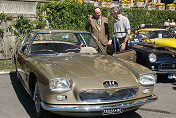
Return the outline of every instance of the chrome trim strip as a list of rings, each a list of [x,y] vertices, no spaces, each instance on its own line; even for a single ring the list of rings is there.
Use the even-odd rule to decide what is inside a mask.
[[[95,111],[102,111],[100,110],[107,108],[105,109],[109,108],[107,109],[120,108],[128,108],[138,106],[140,106],[146,103],[152,102],[156,100],[157,100],[157,96],[153,95],[152,96],[145,98],[133,101],[132,103],[119,103],[112,105],[83,105],[85,104],[81,105],[47,105],[46,103],[42,102],[41,101],[41,105],[45,110],[52,111],[59,111],[72,112],[76,112],[81,111],[85,112],[88,111],[86,112]]]
[[[160,74],[175,74],[175,71],[154,71],[155,73]]]

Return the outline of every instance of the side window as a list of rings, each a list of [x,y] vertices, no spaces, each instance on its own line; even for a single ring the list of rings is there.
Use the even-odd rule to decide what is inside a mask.
[[[31,33],[29,34],[25,37],[23,41],[25,42],[22,43],[21,50],[24,54],[27,54],[28,52],[29,44],[32,37],[32,34]]]

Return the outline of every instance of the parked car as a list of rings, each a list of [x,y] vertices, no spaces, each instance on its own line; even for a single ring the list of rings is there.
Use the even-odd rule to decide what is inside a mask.
[[[140,29],[138,30],[140,34],[141,33],[146,34],[146,40],[144,41],[150,42],[148,39],[147,41],[147,37],[151,39],[150,40],[157,45],[163,46],[167,46],[176,48],[176,40],[170,33],[167,29],[155,28],[143,28],[145,29]],[[143,38],[145,38],[144,36]]]
[[[134,57],[134,50],[129,51],[122,53],[116,54],[115,57],[104,53],[102,46],[95,37],[88,32],[68,30],[37,30],[29,33],[24,37],[24,39],[17,49],[16,53],[14,57],[18,79],[20,80],[24,87],[33,99],[35,103],[35,108],[37,116],[42,118],[47,117],[47,118],[53,113],[62,115],[73,116],[96,116],[117,114],[138,109],[141,106],[145,104],[156,100],[158,98],[153,93],[153,89],[156,78],[156,73],[141,65],[128,60]]]
[[[157,73],[157,76],[164,76],[168,78],[166,79],[176,79],[176,49],[172,47],[162,46],[157,45],[150,40],[150,38],[146,39],[151,42],[145,42],[146,38],[145,32],[144,34],[141,34],[140,32],[140,40],[139,38],[137,42],[131,42],[133,46],[133,48],[136,52],[137,53],[137,57],[136,62],[148,68]]]

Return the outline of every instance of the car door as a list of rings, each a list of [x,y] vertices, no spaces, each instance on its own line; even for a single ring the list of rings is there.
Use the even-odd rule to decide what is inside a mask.
[[[136,51],[132,49],[128,50],[126,50],[112,55],[115,57],[121,58],[129,61],[136,62]]]
[[[18,50],[16,57],[17,63],[16,62],[18,72],[22,81],[21,81],[24,86],[27,87],[26,84],[28,76],[28,70],[27,65],[28,61],[26,60],[28,60],[29,46],[32,36],[32,34],[30,33],[24,37],[24,39],[21,44],[19,49]]]

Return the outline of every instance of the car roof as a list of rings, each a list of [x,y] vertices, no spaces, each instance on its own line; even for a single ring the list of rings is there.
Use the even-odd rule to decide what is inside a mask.
[[[143,28],[145,29],[140,29],[137,31],[155,31],[160,30],[167,31],[167,29],[155,28]]]
[[[37,29],[30,31],[33,33],[47,33],[60,32],[68,32],[81,33],[90,33],[86,31],[76,30],[70,30],[56,29]]]

